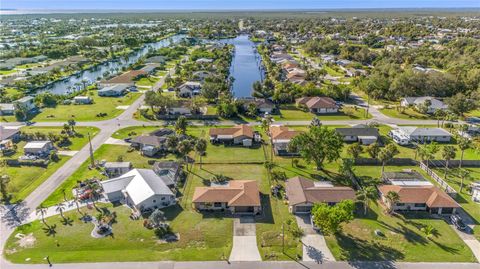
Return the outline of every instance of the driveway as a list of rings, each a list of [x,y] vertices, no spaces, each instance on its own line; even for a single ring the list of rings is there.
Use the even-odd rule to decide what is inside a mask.
[[[468,232],[464,232],[459,230],[452,224],[451,224],[449,220],[448,221],[450,225],[464,242],[472,251],[478,262],[479,261],[480,263],[480,241],[478,241],[472,233],[475,223],[473,219],[462,209],[460,208],[457,212],[462,219],[464,223],[468,226],[467,231]]]
[[[242,216],[234,219],[234,228],[233,245],[229,260],[232,261],[261,261],[261,257],[257,247],[256,234],[256,229],[255,222],[253,216]]]
[[[322,263],[325,261],[335,261],[335,258],[333,256],[326,243],[324,236],[312,229],[310,218],[310,214],[303,214],[301,215],[295,215],[297,222],[298,226],[304,230],[304,235],[301,240],[303,247],[303,261],[313,261],[318,263]]]

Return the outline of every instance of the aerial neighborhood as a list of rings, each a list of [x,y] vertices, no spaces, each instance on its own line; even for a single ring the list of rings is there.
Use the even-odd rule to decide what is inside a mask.
[[[219,268],[480,268],[480,14],[471,10],[422,9],[385,11],[347,10],[312,12],[291,11],[159,12],[114,12],[2,14],[0,36],[0,223],[1,268],[31,268],[42,265],[63,268]]]

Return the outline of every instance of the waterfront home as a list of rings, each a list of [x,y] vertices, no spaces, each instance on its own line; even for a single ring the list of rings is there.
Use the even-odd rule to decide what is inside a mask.
[[[287,180],[285,186],[289,209],[290,212],[294,214],[299,214],[303,213],[306,214],[310,213],[312,208],[315,203],[325,203],[329,205],[333,205],[344,200],[354,200],[356,196],[354,191],[351,187],[335,186],[330,181],[314,181],[300,176],[296,176]]]
[[[303,98],[298,98],[296,101],[297,106],[302,107],[306,107],[311,113],[320,114],[337,113],[339,108],[339,107],[333,99],[329,97],[301,97]]]
[[[393,211],[405,211],[409,212],[414,211],[426,211],[432,214],[455,214],[458,208],[460,208],[459,204],[447,194],[435,186],[413,186],[391,185],[380,185],[378,189],[380,193],[382,201],[387,205],[392,208]],[[387,196],[389,192],[393,192],[397,193],[399,197],[399,201],[393,204],[388,200]]]
[[[260,195],[257,182],[256,180],[232,180],[222,184],[215,184],[209,187],[196,187],[194,193],[192,201],[194,208],[198,210],[214,210],[229,211],[234,214],[258,214],[261,210]]]
[[[238,99],[242,104],[244,110],[247,111],[250,104],[254,104],[257,109],[257,112],[264,114],[265,113],[269,113],[269,114],[273,113],[276,108],[275,104],[270,100],[268,99],[254,98],[246,97],[248,98],[244,98]]]
[[[98,90],[98,95],[104,97],[116,97],[123,96],[127,91],[130,86],[131,85],[125,84],[116,84],[114,85],[108,86]]]
[[[116,178],[114,178],[100,182],[104,192],[105,197],[111,202],[121,202],[141,212],[148,209],[164,208],[176,204],[175,195],[165,183],[153,170],[147,169],[134,169]]]
[[[37,108],[34,102],[34,97],[30,96],[26,96],[24,97],[19,99],[15,101],[14,100],[14,104],[23,109],[26,111],[31,111]]]
[[[73,99],[73,103],[76,104],[90,104],[94,101],[88,96],[75,96]]]

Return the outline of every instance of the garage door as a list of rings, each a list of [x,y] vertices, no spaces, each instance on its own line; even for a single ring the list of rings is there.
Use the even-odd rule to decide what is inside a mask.
[[[254,211],[254,207],[250,206],[237,206],[239,207],[235,207],[235,212],[238,213],[253,213]]]
[[[312,206],[297,206],[296,209],[296,213],[310,213],[310,212],[312,208]]]

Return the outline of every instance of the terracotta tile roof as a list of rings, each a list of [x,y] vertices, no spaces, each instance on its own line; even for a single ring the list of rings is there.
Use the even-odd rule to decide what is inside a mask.
[[[226,202],[230,206],[260,206],[260,199],[258,186],[257,181],[253,180],[232,180],[225,186],[203,187],[196,187],[195,190],[192,201],[193,203],[204,202],[208,203],[219,202]]]
[[[441,207],[460,207],[458,203],[452,198],[447,194],[434,186],[411,186],[389,185],[382,185],[378,187],[378,188],[381,193],[385,195],[389,192],[393,191],[399,194],[401,204],[402,203],[426,203],[430,208]]]
[[[314,108],[336,108],[337,106],[336,102],[331,98],[329,97],[321,97],[315,96],[317,97],[303,97],[296,100],[296,104],[304,105],[311,109]]]
[[[273,140],[289,140],[301,133],[302,132],[291,130],[286,126],[272,125],[269,130],[270,130],[270,135]]]
[[[147,73],[146,71],[142,70],[132,70],[127,72],[113,78],[105,82],[108,83],[131,83],[137,76],[142,75],[146,75]]]
[[[210,136],[223,135],[231,135],[234,137],[245,136],[250,138],[254,138],[254,133],[252,127],[248,125],[245,124],[239,125],[229,128],[212,128],[208,131]]]
[[[318,203],[339,202],[343,200],[354,200],[356,195],[354,190],[349,187],[316,186],[314,181],[299,176],[292,178],[288,179],[286,183],[286,193],[289,201],[289,205],[293,205],[305,203]]]

